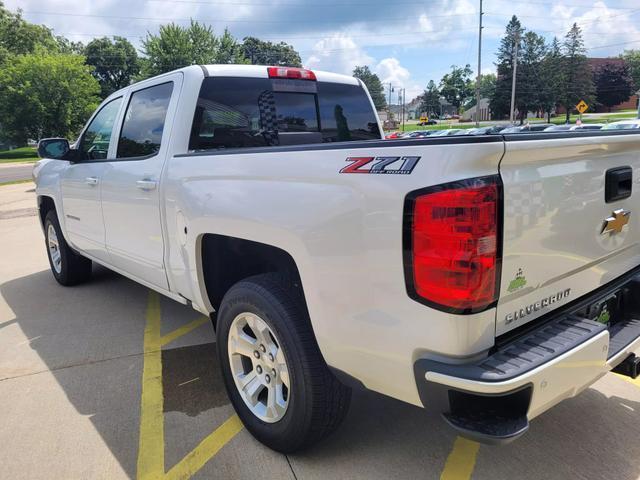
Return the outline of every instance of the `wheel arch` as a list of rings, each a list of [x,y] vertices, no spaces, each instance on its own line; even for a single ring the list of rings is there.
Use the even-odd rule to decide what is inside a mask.
[[[37,202],[39,218],[41,226],[44,228],[44,224],[46,216],[49,211],[53,210],[57,213],[57,209],[55,204],[55,200],[50,196],[44,195],[39,195],[37,198]],[[57,221],[60,221],[59,217]]]

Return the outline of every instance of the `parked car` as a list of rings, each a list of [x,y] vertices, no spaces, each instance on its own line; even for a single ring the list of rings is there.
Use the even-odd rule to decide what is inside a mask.
[[[563,124],[561,125],[552,125],[548,127],[547,127],[542,131],[547,132],[564,132],[569,131],[572,129],[573,125],[567,124]]]
[[[340,425],[348,410],[352,388],[369,389],[439,413],[460,435],[486,443],[506,443],[526,433],[531,420],[565,399],[573,397],[613,369],[633,379],[640,374],[640,330],[637,319],[640,294],[639,222],[640,196],[632,176],[640,170],[640,136],[613,131],[596,139],[551,137],[539,142],[501,135],[445,137],[461,130],[443,130],[436,142],[383,142],[379,119],[364,84],[353,77],[295,68],[242,65],[190,66],[130,85],[106,97],[74,143],[56,137],[39,141],[40,160],[34,167],[38,213],[52,274],[59,285],[70,286],[90,281],[94,262],[111,269],[209,317],[216,337],[217,360],[202,368],[219,368],[230,401],[247,430],[264,444],[280,452],[294,452],[317,443]],[[75,296],[56,289],[50,308],[72,308]],[[578,409],[562,422],[589,415],[575,401],[564,409]]]
[[[571,131],[580,131],[597,130],[601,130],[604,126],[604,124],[582,124],[580,125],[576,125],[572,126]]]
[[[555,125],[543,123],[532,123],[530,124],[526,124],[518,126],[514,126],[503,129],[501,133],[505,134],[510,133],[520,133],[541,132],[545,130],[550,127],[555,126]]]
[[[386,139],[395,139],[399,138],[406,133],[401,131],[397,131],[386,135],[385,138]]]
[[[603,130],[619,130],[636,129],[640,129],[640,119],[630,119],[628,120],[623,120],[607,124],[602,127]]]

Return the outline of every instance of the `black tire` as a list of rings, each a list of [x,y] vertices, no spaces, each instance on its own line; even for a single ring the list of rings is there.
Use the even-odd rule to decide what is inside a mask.
[[[52,273],[57,282],[64,286],[70,286],[79,284],[87,281],[91,278],[92,268],[92,262],[71,249],[66,242],[60,228],[56,212],[51,209],[46,215],[44,224],[45,238],[45,244]],[[59,271],[55,266],[49,246],[49,229],[51,225],[55,231],[57,239],[61,262]]]
[[[304,303],[300,296],[276,274],[265,274],[248,278],[233,285],[223,298],[217,319],[217,350],[228,395],[237,413],[247,429],[258,440],[274,450],[284,453],[292,453],[310,447],[335,430],[340,425],[347,413],[351,397],[351,390],[339,382],[328,368],[318,347]],[[244,402],[237,389],[231,371],[228,353],[228,336],[233,320],[240,314],[245,312],[253,313],[265,321],[277,337],[287,361],[290,381],[289,405],[283,417],[275,423],[266,423],[253,414]]]

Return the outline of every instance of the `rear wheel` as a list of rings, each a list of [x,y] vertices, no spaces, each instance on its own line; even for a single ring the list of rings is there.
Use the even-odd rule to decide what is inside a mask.
[[[64,238],[61,231],[56,212],[50,209],[45,218],[44,228],[45,232],[45,239],[50,266],[55,279],[62,285],[67,286],[75,285],[89,280],[91,276],[92,262],[74,251],[69,247]]]
[[[336,429],[345,417],[350,401],[351,391],[335,378],[324,361],[317,345],[305,307],[298,295],[275,275],[266,274],[249,278],[238,283],[229,290],[222,301],[217,322],[217,337],[218,353],[228,394],[239,416],[249,431],[261,442],[273,449],[285,453],[297,451],[314,444]]]

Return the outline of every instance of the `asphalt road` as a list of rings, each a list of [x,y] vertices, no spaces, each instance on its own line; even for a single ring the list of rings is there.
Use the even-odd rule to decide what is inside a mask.
[[[18,181],[32,178],[33,163],[11,163],[9,164],[0,164],[0,184],[3,183]]]
[[[434,414],[372,393],[356,391],[346,423],[332,436],[309,452],[287,456],[270,451],[254,440],[240,425],[226,397],[216,361],[214,336],[208,320],[191,310],[103,268],[95,268],[92,282],[72,288],[59,287],[50,274],[36,213],[32,183],[0,187],[0,446],[0,479],[98,478],[109,479],[132,478],[295,479],[440,479],[451,480],[554,479],[627,480],[640,479],[640,384],[610,374],[577,397],[566,401],[532,422],[530,431],[521,439],[504,447],[482,446],[459,438]]]

